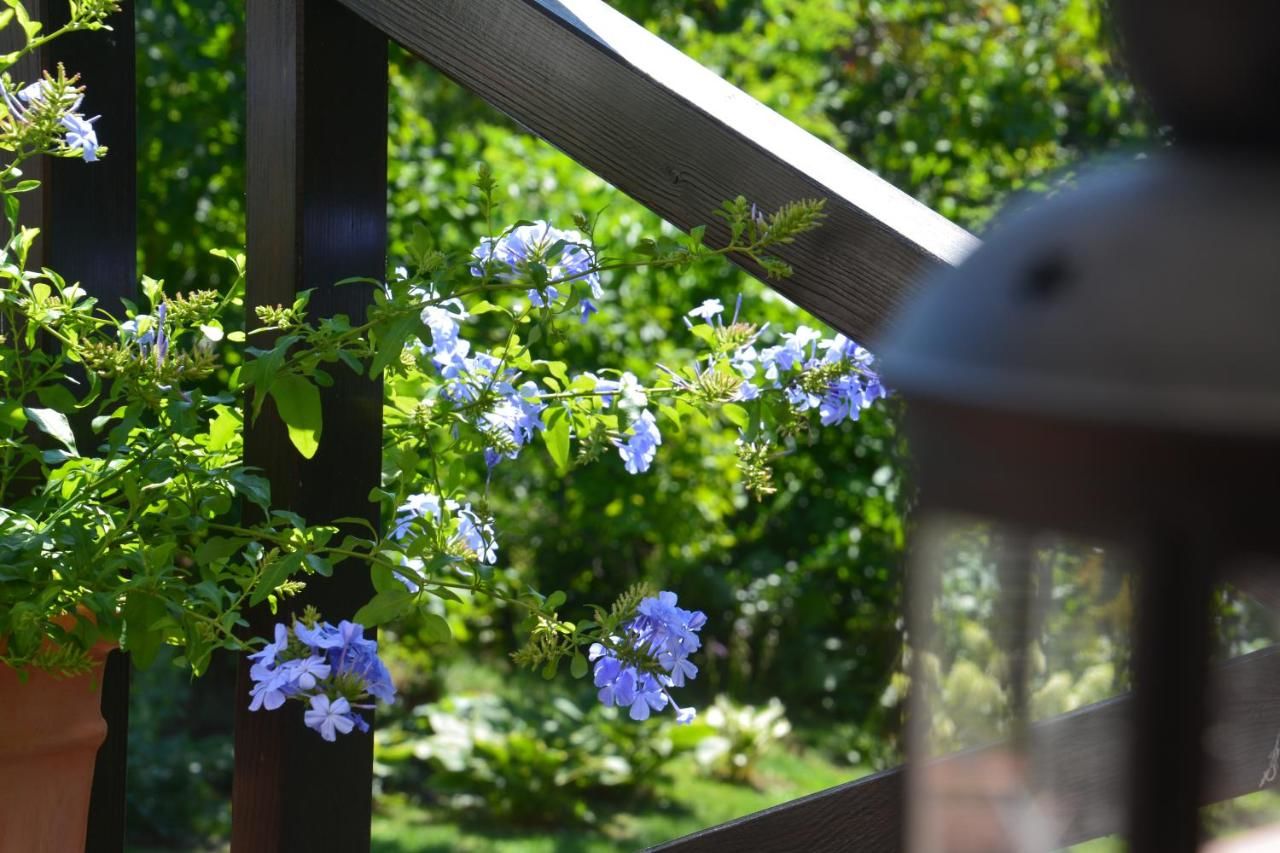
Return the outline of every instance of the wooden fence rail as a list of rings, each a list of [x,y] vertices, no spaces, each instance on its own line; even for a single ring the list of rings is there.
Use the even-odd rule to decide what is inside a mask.
[[[897,853],[902,850],[906,785],[901,766],[651,848],[652,853],[726,853],[745,849],[773,853],[811,853],[815,851],[856,850],[860,853]],[[1127,830],[1125,800],[1133,704],[1132,696],[1126,694],[1032,726],[1033,755],[1051,756],[1054,763],[1046,791],[1072,815],[1059,838],[1064,846]],[[1210,727],[1209,766],[1202,799],[1205,805],[1257,791],[1280,725],[1280,646],[1234,659],[1218,668],[1210,680],[1214,722]],[[940,759],[942,763],[966,760],[972,753]]]
[[[706,223],[710,242],[726,239],[711,214],[724,200],[742,195],[766,210],[800,198],[828,198],[829,223],[778,253],[796,269],[794,277],[770,285],[832,326],[858,340],[868,340],[931,263],[955,263],[977,244],[970,234],[718,77],[600,0],[340,0],[395,41],[675,225],[686,229]]]

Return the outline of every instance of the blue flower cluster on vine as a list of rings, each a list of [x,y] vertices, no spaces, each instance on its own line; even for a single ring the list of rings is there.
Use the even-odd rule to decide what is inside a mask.
[[[707,621],[704,612],[681,609],[676,593],[665,591],[640,601],[635,617],[622,626],[622,635],[610,638],[609,644],[595,643],[589,649],[589,660],[593,662],[594,685],[599,688],[598,698],[603,704],[629,708],[629,717],[640,722],[670,704],[679,723],[691,723],[697,713],[694,707],[680,707],[671,693],[671,688],[683,686],[697,675],[698,667],[688,659],[701,645],[698,633]]]
[[[364,628],[359,624],[343,620],[336,626],[326,622],[295,621],[291,629],[278,622],[274,628],[274,641],[248,657],[254,662],[249,673],[254,685],[251,691],[250,711],[275,710],[292,698],[308,704],[303,721],[329,742],[353,730],[368,731],[369,724],[359,711],[374,709],[374,699],[387,703],[394,702],[396,693],[389,672],[378,655],[378,642],[364,638]]]

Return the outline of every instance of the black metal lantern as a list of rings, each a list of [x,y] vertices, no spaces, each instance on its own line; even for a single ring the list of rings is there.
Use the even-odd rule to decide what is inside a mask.
[[[1226,729],[1209,680],[1209,601],[1215,580],[1232,579],[1264,601],[1276,600],[1267,576],[1280,554],[1280,162],[1268,149],[1271,115],[1253,121],[1241,113],[1236,92],[1217,104],[1198,90],[1185,98],[1174,48],[1145,32],[1139,3],[1118,5],[1159,106],[1198,146],[1096,171],[1036,209],[1007,222],[963,265],[938,277],[896,323],[879,348],[889,382],[904,396],[921,503],[910,575],[913,691],[908,839],[914,851],[1052,850],[1105,831],[1125,832],[1132,850],[1172,853],[1197,849],[1200,803],[1222,797],[1224,776],[1264,773],[1276,722],[1259,721],[1258,734]],[[1277,60],[1215,46],[1243,89],[1262,92]],[[1062,717],[1078,704],[1131,688],[1133,696]],[[1192,20],[1210,4],[1172,3],[1167,18]],[[1054,662],[1076,670],[1070,684],[1048,685]],[[935,757],[970,746],[978,749],[942,762]],[[1273,25],[1278,13],[1258,7],[1260,22]],[[1097,677],[1089,690],[1077,685],[1092,666]],[[1209,145],[1215,120],[1223,130],[1222,145]],[[1229,32],[1248,35],[1250,27],[1232,19]]]

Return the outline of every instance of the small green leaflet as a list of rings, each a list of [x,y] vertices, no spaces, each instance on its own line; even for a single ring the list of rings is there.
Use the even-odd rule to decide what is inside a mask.
[[[293,552],[282,557],[271,564],[266,570],[250,600],[250,605],[256,605],[260,603],[280,585],[302,566],[305,555],[301,552]]]
[[[39,429],[57,440],[65,446],[72,455],[78,455],[74,436],[66,416],[60,412],[52,409],[25,407],[24,411],[28,419],[36,425]]]
[[[749,429],[750,421],[750,416],[747,410],[743,407],[737,404],[731,403],[726,403],[721,407],[721,411],[727,419],[743,430]]]
[[[453,637],[451,629],[446,619],[436,613],[424,612],[422,616],[422,630],[428,642],[439,643],[446,643],[451,642]]]
[[[282,373],[273,381],[269,393],[275,400],[278,413],[287,426],[290,440],[304,458],[311,459],[318,449],[322,426],[320,395],[317,387],[303,377],[289,373]]]
[[[414,595],[401,585],[380,591],[366,604],[357,611],[353,618],[355,622],[370,627],[379,625],[398,617],[414,604]]]
[[[563,408],[548,408],[543,415],[543,421],[546,427],[542,434],[547,449],[557,468],[558,472],[562,475],[568,472],[569,468],[570,440],[570,424]]]

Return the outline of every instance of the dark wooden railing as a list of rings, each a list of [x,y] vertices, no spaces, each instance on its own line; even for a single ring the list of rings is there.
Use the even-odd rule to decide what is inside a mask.
[[[289,302],[299,289],[314,288],[313,311],[361,315],[369,292],[331,284],[349,276],[382,277],[386,268],[386,47],[391,38],[679,227],[703,224],[722,200],[741,194],[767,209],[800,197],[828,198],[828,225],[782,250],[796,276],[773,287],[839,330],[867,340],[934,263],[955,263],[977,244],[973,237],[712,74],[598,0],[248,0],[248,300],[250,305]],[[41,260],[105,298],[135,294],[132,9],[128,2],[111,38],[79,36],[56,43],[37,60],[46,67],[59,60],[91,77],[91,110],[106,115],[100,129],[113,150],[107,162],[91,169],[58,162],[42,165],[45,188],[27,213],[45,229]],[[337,744],[320,743],[293,714],[248,714],[245,671],[233,700],[237,709],[233,847],[236,853],[285,850],[368,850],[373,739],[354,735]],[[267,471],[276,501],[315,520],[375,514],[365,497],[378,480],[382,391],[378,382],[347,377],[322,390],[326,436],[315,460],[298,459],[270,407],[246,437],[248,461]],[[902,847],[903,775],[897,768],[661,845],[662,851],[896,851]],[[1206,803],[1253,791],[1280,722],[1280,653],[1270,649],[1224,665],[1215,692],[1218,737]],[[1063,773],[1080,817],[1068,830],[1072,841],[1123,830],[1116,808],[1122,777],[1117,725],[1132,700],[1121,697],[1039,725],[1034,737],[1068,746]],[[116,656],[108,671],[102,705],[112,728],[95,779],[89,850],[122,851],[128,662]],[[351,615],[370,590],[367,572],[341,565],[331,578],[309,583],[307,595],[333,619]],[[39,0],[32,10],[51,23],[66,10],[62,1]],[[265,611],[254,619],[259,631],[272,620]],[[709,242],[724,239],[711,222]]]
[[[381,280],[386,270],[386,195],[387,39],[337,3],[302,0],[256,0],[247,5],[247,304],[291,304],[299,290],[315,288],[310,304],[313,314],[363,317],[372,294],[367,286],[334,287],[333,282],[358,275]],[[247,661],[242,661],[237,692],[232,846],[237,851],[318,850],[353,851],[368,849],[372,790],[372,735],[354,733],[328,745],[303,726],[300,707],[283,714],[252,714],[243,700],[251,685]],[[378,524],[377,509],[367,498],[381,471],[382,384],[341,370],[331,387],[321,389],[325,435],[316,457],[305,461],[293,449],[271,405],[246,433],[246,462],[261,468],[271,483],[273,502],[310,518],[361,517]],[[359,566],[338,564],[332,578],[308,581],[306,592],[290,608],[315,604],[331,621],[349,618],[373,593],[368,571]],[[263,608],[251,621],[256,634],[267,634],[277,618]]]

